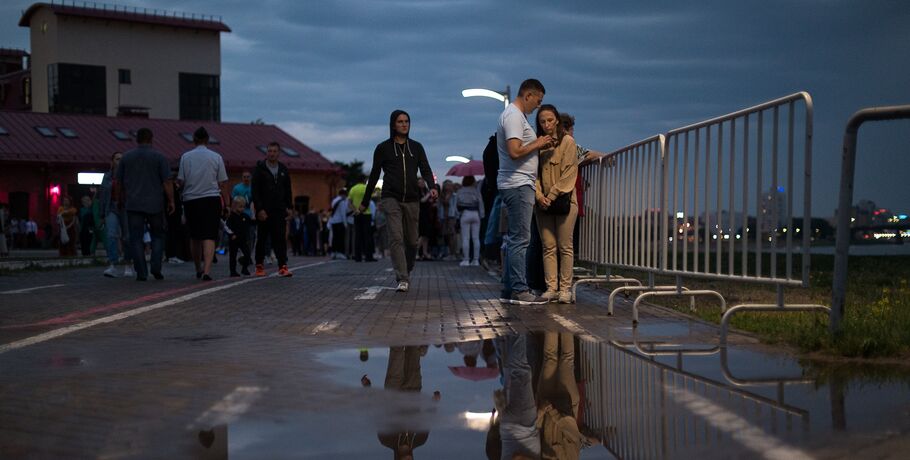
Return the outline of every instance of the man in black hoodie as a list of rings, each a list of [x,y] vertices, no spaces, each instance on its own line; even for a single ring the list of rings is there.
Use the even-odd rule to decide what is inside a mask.
[[[417,176],[418,170],[430,189],[433,199],[437,195],[434,178],[424,150],[421,144],[409,138],[410,118],[404,110],[394,110],[390,116],[390,138],[378,145],[374,151],[373,162],[369,179],[363,199],[359,205],[359,212],[366,210],[369,205],[369,201],[381,173],[385,173],[383,183],[380,205],[387,217],[391,257],[398,284],[397,291],[406,293],[409,288],[409,274],[413,270],[417,247],[420,191],[417,185]]]
[[[290,177],[286,166],[278,160],[280,145],[276,142],[270,142],[267,147],[266,160],[258,161],[252,177],[251,192],[256,212],[257,235],[255,255],[256,261],[256,276],[265,276],[264,261],[267,240],[271,239],[271,246],[276,256],[279,268],[278,275],[284,277],[293,276],[287,266],[286,231],[287,217],[292,213],[292,203]]]

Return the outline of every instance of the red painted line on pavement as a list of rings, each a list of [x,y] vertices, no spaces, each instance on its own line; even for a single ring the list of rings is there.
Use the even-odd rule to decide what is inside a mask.
[[[214,283],[201,283],[196,285],[159,292],[129,300],[93,307],[89,309],[68,314],[58,317],[34,323],[2,326],[0,326],[0,330],[39,327],[73,323],[82,318],[88,316],[112,310],[116,310],[179,293],[208,288],[225,280],[219,280]]]

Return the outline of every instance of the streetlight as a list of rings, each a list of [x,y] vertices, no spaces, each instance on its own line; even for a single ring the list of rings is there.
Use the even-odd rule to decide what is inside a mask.
[[[466,157],[458,155],[454,155],[446,157],[445,161],[450,162],[455,162],[466,163],[470,162],[470,159]]]
[[[500,101],[504,103],[504,107],[508,107],[510,100],[510,86],[507,85],[506,90],[502,92],[485,89],[476,88],[463,90],[462,93],[463,97],[489,97]]]

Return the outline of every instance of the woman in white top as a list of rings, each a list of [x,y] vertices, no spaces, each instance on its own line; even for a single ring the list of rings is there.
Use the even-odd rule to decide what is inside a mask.
[[[479,265],[480,244],[479,235],[481,220],[484,216],[483,200],[477,187],[475,178],[471,176],[465,176],[462,182],[462,187],[456,194],[456,207],[460,214],[460,224],[461,228],[463,260],[460,266],[475,266]]]

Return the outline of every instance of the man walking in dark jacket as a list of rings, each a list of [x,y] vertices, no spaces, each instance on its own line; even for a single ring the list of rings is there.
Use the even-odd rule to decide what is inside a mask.
[[[278,161],[280,146],[277,142],[270,142],[267,147],[266,160],[258,162],[252,176],[252,199],[256,210],[257,230],[257,235],[255,255],[256,261],[256,276],[265,276],[264,261],[266,254],[266,241],[270,238],[272,248],[276,256],[279,268],[278,275],[284,277],[293,276],[287,266],[286,228],[287,218],[292,212],[292,200],[290,178],[287,168],[284,164]]]
[[[380,205],[382,210],[386,213],[392,261],[398,283],[397,291],[406,292],[409,288],[409,273],[413,270],[417,247],[420,191],[417,185],[417,176],[418,170],[430,189],[431,196],[435,198],[437,194],[433,175],[424,150],[421,144],[409,138],[410,116],[402,110],[394,110],[390,117],[390,139],[378,144],[374,152],[373,161],[369,181],[359,207],[359,213],[368,209],[370,198],[381,173],[385,172]]]

